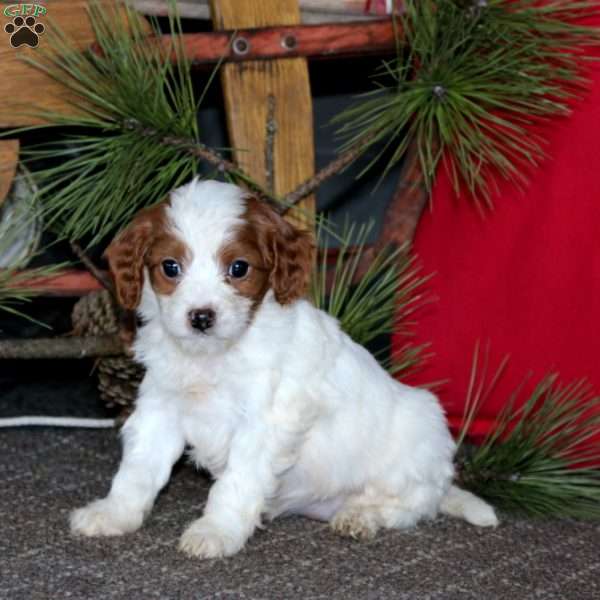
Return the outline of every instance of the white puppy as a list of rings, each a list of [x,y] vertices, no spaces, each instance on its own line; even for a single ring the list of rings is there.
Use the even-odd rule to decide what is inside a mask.
[[[134,412],[123,427],[123,459],[108,496],[71,513],[71,531],[88,536],[124,534],[138,529],[187,444],[196,463],[208,469],[215,479],[202,517],[193,522],[184,533],[179,547],[189,554],[202,557],[228,556],[240,550],[264,517],[299,514],[331,522],[332,530],[355,537],[371,537],[380,527],[403,528],[443,511],[484,527],[498,524],[493,509],[477,497],[452,485],[454,446],[439,402],[430,392],[405,386],[388,375],[370,354],[341,331],[338,322],[303,298],[312,265],[313,247],[310,235],[294,228],[269,208],[233,185],[195,180],[171,193],[169,200],[140,213],[106,250],[120,303],[127,308],[136,308],[143,321],[134,346],[135,356],[147,368]]]

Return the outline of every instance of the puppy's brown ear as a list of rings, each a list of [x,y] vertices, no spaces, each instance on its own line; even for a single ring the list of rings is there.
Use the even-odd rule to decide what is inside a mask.
[[[117,299],[120,305],[126,309],[133,310],[139,305],[143,281],[144,259],[154,237],[155,227],[155,221],[162,216],[163,208],[160,204],[151,208],[140,211],[128,227],[121,231],[104,252],[104,256],[107,260],[115,285]]]
[[[283,305],[288,304],[304,296],[307,290],[313,267],[315,248],[313,235],[308,231],[301,230],[291,224],[263,202],[250,198],[248,202],[248,211],[249,217],[256,230],[259,249],[270,272],[270,285],[278,302]]]

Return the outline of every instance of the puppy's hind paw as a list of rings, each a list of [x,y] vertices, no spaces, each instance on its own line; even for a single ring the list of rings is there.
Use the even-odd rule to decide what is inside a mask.
[[[189,556],[209,559],[230,556],[238,552],[243,547],[244,542],[237,539],[220,528],[205,518],[200,518],[192,523],[183,534],[180,540],[179,549]]]
[[[143,519],[143,514],[139,512],[128,510],[112,499],[106,498],[94,501],[82,508],[74,510],[70,516],[70,527],[72,534],[90,537],[97,536],[116,536],[135,531],[141,526]]]
[[[330,524],[331,529],[336,533],[345,537],[350,537],[357,540],[368,540],[373,538],[378,530],[378,526],[375,518],[364,511],[354,510],[342,510],[334,516]]]

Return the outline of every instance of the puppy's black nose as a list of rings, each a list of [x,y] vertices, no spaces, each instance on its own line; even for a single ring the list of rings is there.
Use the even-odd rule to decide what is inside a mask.
[[[192,309],[188,314],[188,315],[192,328],[199,330],[199,331],[204,332],[213,326],[216,319],[216,315],[215,311],[209,308]]]

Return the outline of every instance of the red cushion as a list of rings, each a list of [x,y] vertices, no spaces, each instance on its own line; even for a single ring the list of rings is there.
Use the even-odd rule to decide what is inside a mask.
[[[532,175],[532,180],[523,194],[507,183],[494,199],[495,209],[482,217],[468,198],[455,199],[446,175],[441,170],[433,195],[433,210],[423,216],[415,238],[415,249],[427,272],[436,273],[427,287],[437,299],[417,314],[416,343],[430,342],[434,356],[424,369],[410,379],[410,383],[420,384],[445,379],[450,379],[438,392],[452,422],[456,422],[463,412],[473,352],[477,340],[490,343],[491,365],[497,365],[505,354],[511,355],[507,371],[484,408],[476,425],[478,431],[486,431],[510,394],[530,371],[532,376],[524,389],[525,394],[546,372],[558,370],[566,381],[586,376],[600,394],[600,74],[596,73],[591,91],[568,118],[555,119],[544,129],[549,157]],[[395,345],[405,344],[406,338],[396,337]]]

